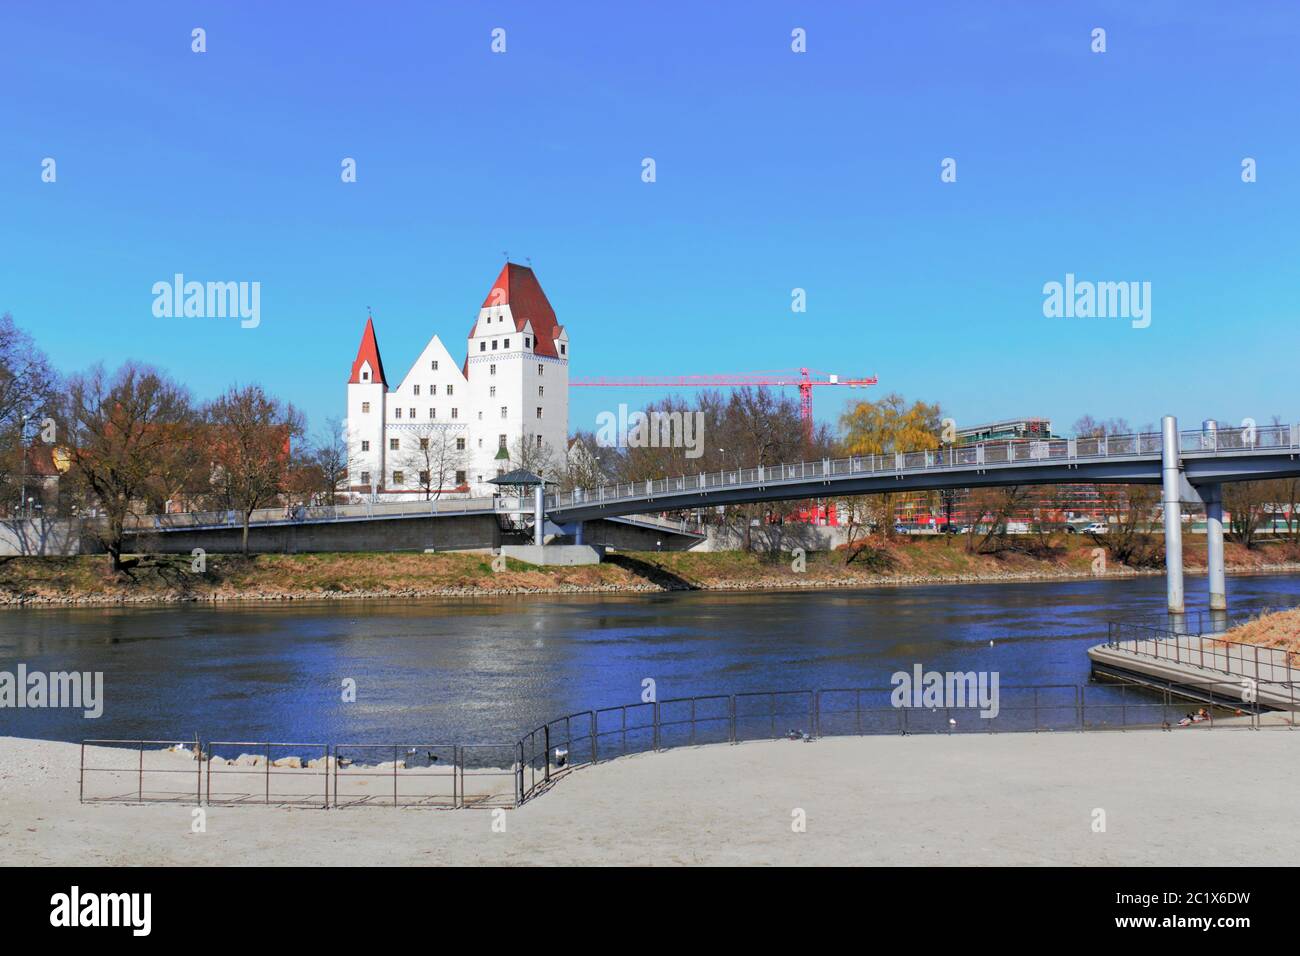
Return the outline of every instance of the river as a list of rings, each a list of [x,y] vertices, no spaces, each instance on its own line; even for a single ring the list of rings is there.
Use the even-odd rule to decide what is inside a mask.
[[[1165,581],[1152,578],[790,592],[681,592],[647,596],[533,596],[498,599],[256,606],[6,610],[0,613],[0,670],[103,672],[104,713],[93,721],[70,709],[0,709],[0,734],[53,739],[122,738],[314,741],[503,741],[561,714],[639,700],[643,678],[654,679],[659,698],[761,690],[887,686],[891,673],[922,663],[927,669],[998,671],[1004,684],[1077,684],[1088,680],[1087,648],[1105,637],[1107,619],[1162,611]],[[1229,603],[1233,607],[1300,603],[1300,576],[1229,577]],[[1205,578],[1188,577],[1188,609],[1206,605]],[[356,681],[356,702],[343,702],[342,683]]]

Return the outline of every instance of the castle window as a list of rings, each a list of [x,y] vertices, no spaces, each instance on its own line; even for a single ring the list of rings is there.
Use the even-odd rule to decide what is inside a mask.
[[[360,477],[360,482],[363,486],[367,486],[371,484],[371,479],[370,472],[366,471],[362,471]]]
[[[507,338],[503,340],[503,348],[508,349],[510,348],[510,339]]]
[[[453,387],[450,383],[446,387],[446,394],[450,396],[453,394]]]
[[[400,419],[402,418],[402,408],[398,407],[394,409],[395,414],[395,418]]]
[[[541,450],[543,439],[541,434],[536,434],[536,447]]]
[[[361,443],[361,452],[368,452],[370,449],[370,442],[367,440],[363,440]]]
[[[429,447],[429,439],[426,437],[421,437],[419,441],[421,450],[427,450]]]
[[[538,385],[538,397],[544,397],[544,386]]]
[[[362,413],[367,415],[370,411],[370,402],[362,402]]]
[[[430,472],[426,470],[420,470],[418,481],[421,486],[428,486],[430,483]]]
[[[370,377],[370,373],[367,371],[362,371],[362,381],[369,381]]]
[[[436,419],[436,409],[431,407],[429,410],[429,419]]]
[[[538,372],[539,376],[544,374],[544,365],[540,362],[538,365]]]
[[[567,354],[566,353],[566,345],[562,343],[560,345],[560,351],[561,355]]]
[[[458,419],[458,408],[451,408],[451,419]]]
[[[489,369],[489,374],[493,376],[496,374],[496,364],[490,364]]]
[[[527,336],[525,338],[525,348],[531,348],[531,337]]]
[[[390,450],[399,450],[400,446],[398,438],[391,438],[390,441]]]
[[[438,371],[438,360],[431,360],[431,371]]]
[[[508,417],[508,407],[503,405],[500,409],[500,416],[503,420]]]
[[[486,350],[486,342],[481,340],[480,345],[480,350],[481,352]]]
[[[409,418],[414,419],[416,416],[416,410],[413,406],[409,410]]]
[[[462,470],[456,470],[456,480],[457,486],[464,485],[466,482],[466,472]]]
[[[492,350],[498,350],[498,340],[492,340],[491,344]]]
[[[499,434],[499,449],[506,449],[507,445],[507,434]]]
[[[392,474],[392,481],[395,486],[399,486],[404,484],[404,472],[400,471],[394,471]]]
[[[496,397],[496,386],[490,386],[490,393],[489,397]]]
[[[420,385],[416,383],[413,387],[413,394],[417,397],[420,393]]]
[[[456,451],[465,451],[465,443],[466,441],[464,437],[458,437],[456,440]]]
[[[537,406],[536,409],[536,418],[540,420],[543,416],[543,410],[541,406]]]

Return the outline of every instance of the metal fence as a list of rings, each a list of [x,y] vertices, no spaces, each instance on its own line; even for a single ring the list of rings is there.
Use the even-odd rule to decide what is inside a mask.
[[[1291,712],[1275,712],[1242,696],[1251,694],[1239,682],[1226,680],[1174,685],[1114,683],[999,686],[997,714],[981,716],[978,705],[922,707],[894,705],[894,687],[877,687],[757,692],[677,698],[660,702],[623,705],[567,715],[526,733],[518,745],[518,802],[526,801],[545,791],[559,777],[574,769],[629,754],[705,744],[781,738],[810,739],[839,736],[1174,729],[1186,718],[1186,726],[1260,729],[1300,725],[1295,709],[1300,699],[1293,685],[1259,682],[1256,690],[1292,696]],[[1204,704],[1209,716],[1199,721],[1188,709],[1189,701]]]
[[[1140,657],[1196,667],[1250,680],[1294,685],[1300,674],[1300,653],[1282,648],[1225,640],[1222,630],[1190,632],[1130,622],[1109,622],[1106,646]]]
[[[328,808],[368,806],[455,808],[510,808],[535,797],[571,770],[630,755],[699,745],[785,738],[804,740],[842,736],[1052,732],[1193,728],[1292,729],[1300,725],[1300,696],[1294,683],[1259,681],[1249,685],[1225,673],[1224,679],[1199,682],[1000,685],[995,708],[984,716],[977,701],[933,706],[896,706],[894,687],[827,688],[694,696],[574,712],[537,727],[512,744],[300,744],[265,742],[209,742],[192,751],[193,741],[83,740],[80,795],[83,802],[198,802],[230,806],[255,804]],[[179,767],[178,750],[195,762],[193,768]],[[1283,701],[1283,710],[1258,702]]]

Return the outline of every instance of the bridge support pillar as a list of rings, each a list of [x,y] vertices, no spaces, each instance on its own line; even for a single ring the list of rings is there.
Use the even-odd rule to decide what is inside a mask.
[[[535,546],[541,547],[544,543],[545,532],[544,521],[545,516],[544,507],[544,486],[540,484],[535,487],[534,494],[534,514],[535,518],[534,541]]]
[[[1206,514],[1207,559],[1209,594],[1209,606],[1212,611],[1227,609],[1223,533],[1223,511],[1221,486],[1217,484],[1201,487]]]
[[[1166,415],[1162,420],[1162,486],[1163,524],[1166,554],[1167,606],[1169,613],[1180,614],[1185,612],[1182,547],[1181,506],[1181,452],[1176,417]]]
[[[584,524],[582,521],[578,521],[575,526],[574,535],[574,541],[575,545],[584,545]]]

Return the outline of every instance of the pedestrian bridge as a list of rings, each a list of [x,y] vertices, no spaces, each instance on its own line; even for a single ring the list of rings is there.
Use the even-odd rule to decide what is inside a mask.
[[[543,495],[539,485],[533,500],[506,497],[394,503],[373,503],[292,510],[270,509],[254,516],[253,525],[264,526],[483,516],[511,517],[522,530],[527,515],[536,546],[542,546],[550,534],[563,533],[582,545],[585,522],[621,522],[683,538],[700,535],[697,529],[662,515],[723,505],[944,489],[1073,483],[1161,485],[1170,612],[1183,613],[1181,504],[1205,506],[1211,609],[1227,607],[1224,581],[1221,484],[1228,482],[1300,477],[1300,424],[1178,431],[1175,418],[1166,416],[1160,432],[1117,436],[988,442],[922,451],[834,458],[610,484]],[[130,531],[140,533],[229,529],[238,523],[232,511],[201,514],[140,516]]]
[[[942,489],[1065,483],[1162,484],[1162,436],[1161,432],[1118,436],[982,443],[927,451],[846,457],[610,484],[545,496],[547,516],[561,523],[617,515],[701,508],[719,505]],[[1186,431],[1177,435],[1184,484],[1182,501],[1202,503],[1197,487],[1238,481],[1300,476],[1300,424],[1267,427]]]

